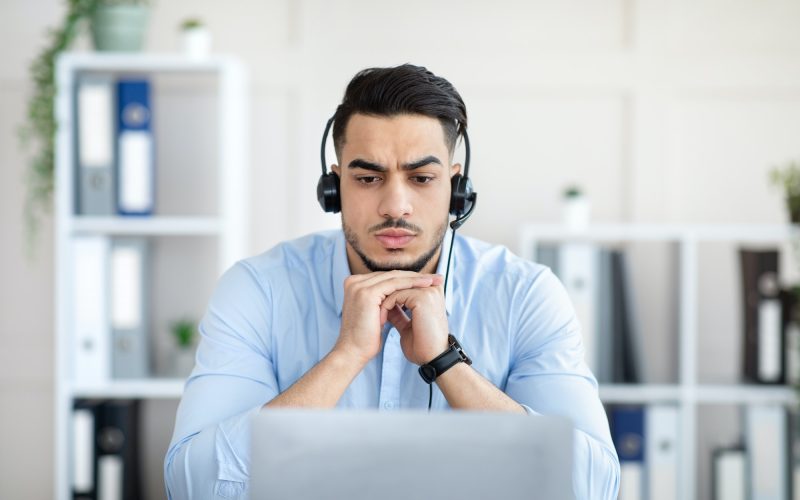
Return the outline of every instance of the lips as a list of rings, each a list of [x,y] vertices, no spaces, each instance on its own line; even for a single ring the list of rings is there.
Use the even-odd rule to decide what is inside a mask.
[[[395,229],[388,230],[385,230],[375,235],[376,238],[384,248],[391,249],[395,249],[405,247],[414,239],[416,235],[407,230]]]

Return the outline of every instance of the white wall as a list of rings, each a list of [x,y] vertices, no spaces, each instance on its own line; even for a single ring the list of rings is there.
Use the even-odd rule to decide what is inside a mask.
[[[350,77],[362,67],[410,62],[425,65],[453,82],[467,101],[473,150],[473,178],[481,197],[477,212],[463,232],[516,248],[516,227],[525,221],[558,222],[560,192],[567,183],[578,182],[591,194],[597,221],[778,223],[785,220],[779,195],[767,187],[766,172],[771,165],[800,155],[800,2],[748,0],[493,1],[258,1],[164,0],[154,3],[146,50],[167,51],[178,49],[177,26],[184,17],[199,15],[209,22],[217,51],[237,54],[247,62],[252,75],[252,253],[256,253],[281,240],[338,223],[338,218],[320,213],[313,192],[319,172],[318,143],[325,120],[332,114]],[[0,325],[0,498],[49,498],[52,483],[53,315],[52,224],[45,222],[35,260],[26,261],[22,236],[24,155],[18,150],[15,131],[25,114],[24,101],[31,91],[25,70],[44,39],[44,29],[61,19],[64,3],[53,0],[5,0],[0,6]],[[733,382],[738,368],[739,317],[735,253],[726,245],[703,248],[699,358],[715,360],[699,367],[701,380]],[[634,257],[634,269],[653,270],[634,277],[649,351],[666,354],[648,357],[647,379],[670,382],[676,378],[671,256],[668,249],[643,248]]]

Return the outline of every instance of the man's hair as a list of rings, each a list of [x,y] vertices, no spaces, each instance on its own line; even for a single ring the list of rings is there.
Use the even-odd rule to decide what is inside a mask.
[[[368,115],[390,117],[403,114],[419,114],[438,119],[442,125],[447,146],[452,155],[458,137],[467,127],[467,116],[466,107],[461,97],[454,87],[446,79],[437,76],[423,67],[405,64],[400,66],[388,68],[371,68],[365,69],[356,74],[347,86],[342,102],[338,107],[334,116],[333,140],[338,157],[345,140],[344,135],[350,117],[356,113]]]

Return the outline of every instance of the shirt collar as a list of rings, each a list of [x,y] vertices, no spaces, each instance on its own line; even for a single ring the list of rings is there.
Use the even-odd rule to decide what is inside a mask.
[[[343,231],[339,231],[337,235],[334,247],[332,266],[332,287],[339,317],[341,317],[342,313],[344,297],[344,281],[351,273],[346,252],[346,244]],[[436,273],[445,277],[449,247],[452,237],[452,230],[448,228],[444,237],[437,267]],[[453,297],[458,287],[453,275],[456,264],[455,256],[450,266],[451,274],[449,278],[448,289],[445,303],[447,315],[451,313],[453,301]]]

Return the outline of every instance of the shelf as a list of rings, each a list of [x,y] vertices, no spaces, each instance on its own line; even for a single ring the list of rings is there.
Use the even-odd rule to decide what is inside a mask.
[[[740,241],[756,243],[770,243],[800,236],[800,226],[773,224],[683,224],[679,225],[661,224],[594,224],[582,230],[571,229],[561,224],[528,224],[521,228],[522,241],[555,240],[602,242],[625,241],[677,241],[688,240],[711,241]]]
[[[619,404],[648,403],[666,402],[675,403],[679,402],[681,387],[677,385],[637,384],[600,384],[600,398],[605,403]]]
[[[73,52],[64,55],[59,61],[64,70],[83,71],[99,71],[122,72],[126,71],[141,72],[217,72],[222,70],[232,62],[230,58],[218,55],[212,55],[202,58],[193,59],[179,53],[121,53]]]
[[[103,385],[83,386],[75,386],[71,388],[71,397],[88,398],[140,398],[144,399],[175,398],[180,398],[183,392],[185,380],[177,378],[164,378],[160,379],[137,379],[113,381]]]
[[[180,54],[74,52],[60,55],[57,61],[55,115],[57,122],[55,160],[55,319],[56,347],[55,380],[54,499],[65,500],[72,498],[71,476],[74,451],[72,420],[75,399],[131,399],[176,401],[184,394],[185,378],[106,379],[95,373],[96,383],[73,379],[76,360],[77,285],[85,276],[76,274],[75,241],[85,236],[100,236],[102,240],[118,236],[158,237],[142,276],[149,307],[147,329],[149,354],[157,362],[166,348],[165,331],[151,326],[187,312],[199,317],[218,276],[247,254],[248,242],[249,102],[248,69],[234,56],[214,55],[198,60]],[[183,148],[196,148],[195,136],[211,142],[199,154],[208,155],[208,168],[191,169],[203,191],[196,193],[182,187],[191,163],[182,163],[166,158],[157,165],[156,186],[170,207],[165,213],[150,216],[76,215],[78,191],[76,153],[79,116],[75,90],[81,78],[88,73],[108,75],[113,79],[142,74],[157,86],[170,87],[163,95],[163,120],[158,141],[178,156]],[[91,300],[100,295],[109,298],[111,270],[100,264],[95,271],[102,275],[94,283]],[[200,136],[180,128],[195,120],[204,120]],[[93,318],[108,334],[109,312],[94,308],[104,314]],[[168,433],[172,421],[160,417],[156,430]],[[91,360],[107,367],[107,361],[113,362],[113,353],[105,349],[101,355],[111,358]],[[182,91],[200,86],[203,90],[184,99]],[[197,114],[183,115],[182,109],[199,104]],[[150,450],[143,460],[153,459]],[[195,238],[203,237],[201,246]]]
[[[118,216],[102,217],[79,216],[71,218],[66,225],[68,232],[74,235],[83,234],[136,235],[219,235],[222,225],[219,219],[215,217],[170,217],[166,216],[122,217]]]
[[[695,398],[698,403],[705,404],[715,403],[720,404],[769,404],[773,403],[784,404],[795,404],[798,400],[798,395],[795,389],[785,386],[738,385],[698,385],[695,389]]]
[[[727,384],[690,386],[649,384],[600,384],[600,398],[604,403],[621,404],[678,403],[682,401],[689,401],[699,404],[793,404],[799,402],[798,394],[793,388],[784,386],[742,385]]]

